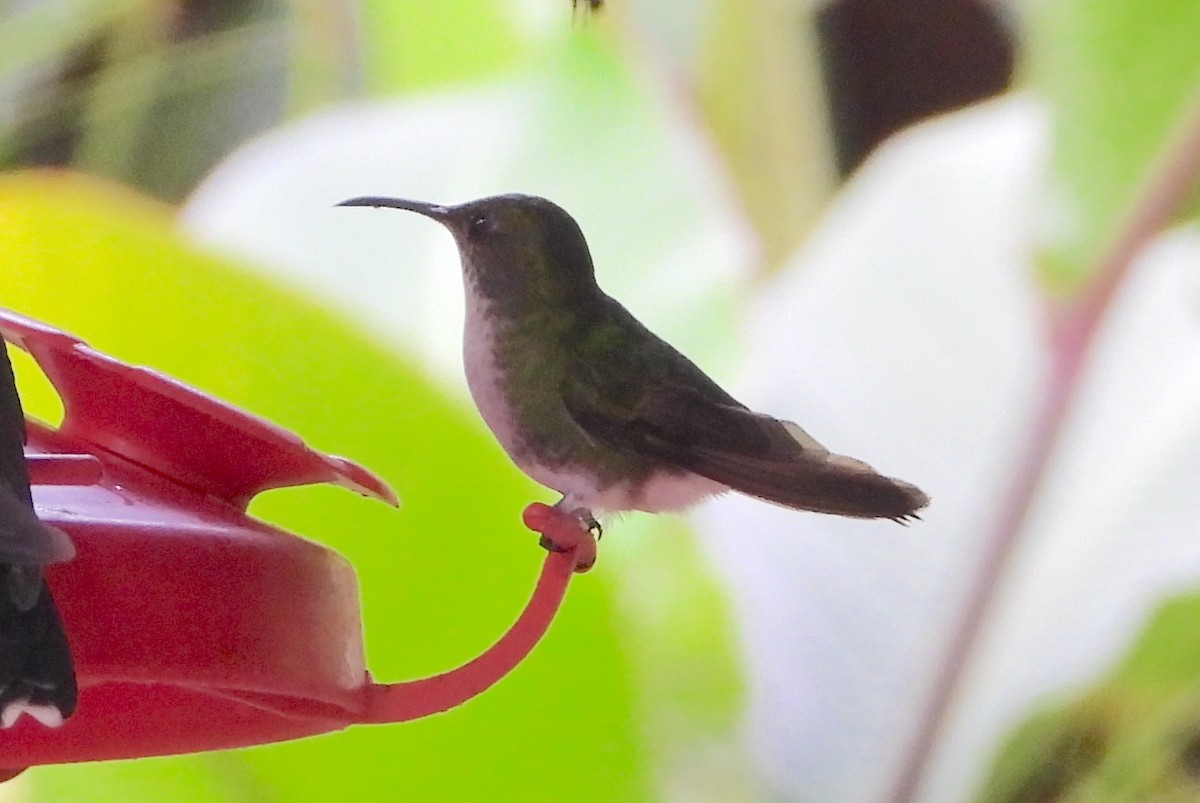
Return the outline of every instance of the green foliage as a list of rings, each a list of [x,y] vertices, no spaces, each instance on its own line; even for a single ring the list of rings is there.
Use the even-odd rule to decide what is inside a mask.
[[[1031,5],[1032,18],[1028,65],[1032,82],[1052,104],[1055,127],[1052,162],[1051,201],[1045,228],[1050,239],[1041,261],[1046,281],[1058,292],[1069,292],[1085,282],[1142,185],[1149,168],[1178,133],[1179,120],[1200,102],[1200,60],[1196,56],[1196,43],[1200,36],[1200,5],[1192,0],[1162,0],[1151,7],[1139,0],[1055,0]]]
[[[24,174],[0,181],[0,242],[5,278],[0,303],[85,336],[92,345],[134,363],[152,366],[301,433],[314,447],[347,455],[381,473],[404,499],[399,511],[333,488],[308,488],[268,493],[251,507],[254,513],[337,548],[359,571],[370,667],[381,681],[404,679],[448,669],[482,651],[511,623],[529,593],[542,553],[519,522],[520,510],[533,493],[461,404],[451,402],[399,356],[377,346],[312,303],[177,241],[166,210],[122,190],[67,175]],[[393,789],[421,800],[634,800],[649,795],[647,769],[639,741],[628,662],[619,642],[611,592],[601,571],[575,584],[549,636],[514,674],[477,700],[446,714],[394,727],[359,728],[313,740],[216,755],[34,770],[30,785],[40,800],[165,799],[367,800]],[[44,399],[32,398],[31,413],[47,410]]]
[[[1166,601],[1107,680],[1075,700],[1043,707],[1017,728],[1000,751],[980,798],[983,803],[1035,803],[1039,801],[1126,803],[1189,801],[1200,798],[1200,646],[1200,594],[1194,593]]]
[[[425,88],[490,75],[519,63],[528,55],[528,46],[523,43],[503,5],[493,0],[458,0],[450,14],[445,3],[430,3],[423,0],[368,0],[362,4],[364,47],[369,89],[378,93]]]
[[[819,215],[834,188],[835,171],[813,22],[814,10],[806,4],[781,4],[772,0],[715,0],[712,11],[717,23],[709,27],[698,91],[708,125],[727,162],[751,221],[758,231],[768,266],[775,266],[792,255]]]
[[[0,77],[12,80],[23,72],[38,67],[87,41],[97,29],[103,28],[141,4],[141,0],[70,0],[55,5],[35,4],[20,12],[8,12],[0,7],[3,24],[0,28]]]
[[[8,82],[13,91],[11,107],[0,119],[0,166],[67,162],[88,171],[122,180],[170,201],[181,199],[213,164],[239,142],[278,121],[284,108],[289,59],[287,6],[275,0],[256,0],[227,4],[177,4],[140,0],[102,3],[74,0],[65,4],[35,4],[27,13],[0,13],[0,45],[12,44],[0,63],[0,86]]]
[[[1059,800],[1102,762],[1107,746],[1112,717],[1104,700],[1089,700],[1055,711],[1040,711],[1017,729],[998,755],[996,763],[981,799],[985,803],[1024,803]]]
[[[1166,601],[1150,622],[1135,646],[1118,667],[1116,675],[1123,681],[1153,691],[1165,689],[1200,688],[1200,595],[1193,594],[1174,598]]]
[[[243,0],[231,3],[176,3],[160,0],[72,1],[36,4],[21,12],[0,11],[0,91],[11,93],[12,107],[0,115],[0,167],[63,162],[131,184],[165,200],[180,201],[216,162],[242,141],[294,115],[367,91],[381,94],[424,89],[490,76],[529,59],[531,49],[502,3],[491,0],[462,0],[452,5],[411,0],[313,2],[309,0]],[[569,24],[569,6],[561,8],[564,25]]]

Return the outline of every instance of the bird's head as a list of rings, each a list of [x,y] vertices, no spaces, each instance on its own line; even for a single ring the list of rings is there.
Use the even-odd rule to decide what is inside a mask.
[[[564,209],[544,198],[517,193],[488,197],[453,206],[379,196],[364,196],[341,202],[338,206],[364,206],[393,208],[415,212],[439,222],[452,233],[459,249],[464,275],[476,291],[495,301],[530,301],[536,303],[571,303],[579,300],[578,295],[596,292],[592,259],[585,239],[576,221]]]

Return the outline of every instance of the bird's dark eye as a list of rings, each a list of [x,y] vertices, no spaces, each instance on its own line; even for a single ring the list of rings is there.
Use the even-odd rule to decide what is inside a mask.
[[[484,237],[495,233],[496,227],[495,220],[485,213],[480,213],[473,216],[468,225],[469,234],[473,237]]]

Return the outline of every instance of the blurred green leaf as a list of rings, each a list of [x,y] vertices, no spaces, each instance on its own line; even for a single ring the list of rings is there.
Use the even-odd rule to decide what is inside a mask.
[[[1149,689],[1178,688],[1190,687],[1200,690],[1200,594],[1177,597],[1166,602],[1155,615],[1133,649],[1117,668],[1116,676],[1124,682],[1130,682]]]
[[[613,554],[622,544],[604,545],[604,560],[618,564],[620,574],[619,606],[624,616],[622,636],[637,679],[635,686],[647,741],[652,745],[655,771],[667,800],[696,801],[746,801],[764,799],[744,744],[730,735],[736,734],[745,700],[740,661],[732,646],[737,640],[728,598],[713,574],[713,566],[697,548],[695,536],[682,519],[657,515],[622,521],[620,537],[630,554]]]
[[[67,93],[49,90],[69,57],[78,54],[102,31],[135,8],[144,4],[146,0],[65,0],[59,3],[31,3],[19,11],[0,10],[0,98],[4,99],[0,118],[0,164],[10,161],[27,146],[31,137],[42,137],[44,142],[63,135],[55,126],[78,108],[79,99]]]
[[[760,236],[768,266],[776,266],[793,253],[815,221],[834,189],[835,169],[811,7],[803,3],[781,3],[776,0],[716,0],[715,7],[716,23],[710,26],[699,91],[706,119],[725,157],[749,217]]]
[[[531,589],[542,556],[532,536],[519,525],[519,512],[532,493],[460,403],[450,401],[403,358],[371,342],[314,304],[222,260],[191,249],[172,232],[167,210],[119,188],[63,174],[15,174],[0,180],[0,242],[5,278],[0,303],[78,334],[104,352],[166,372],[294,430],[315,447],[343,454],[381,473],[404,500],[399,512],[328,486],[273,492],[255,501],[252,512],[339,549],[359,571],[370,666],[381,681],[404,679],[451,668],[484,650],[515,618]],[[600,572],[576,582],[549,636],[508,679],[460,709],[413,723],[352,730],[302,742],[197,757],[36,769],[29,784],[37,799],[85,801],[123,798],[171,800],[227,799],[368,800],[399,793],[418,800],[638,800],[648,796],[648,772],[640,747],[629,669],[617,636],[611,591]],[[212,775],[198,786],[197,773]]]
[[[432,3],[422,0],[364,0],[361,6],[363,49],[368,89],[379,94],[424,88],[490,75],[519,63],[528,55],[526,45],[513,25],[505,4],[494,0],[460,0]],[[564,3],[564,25],[569,25],[569,14]]]
[[[190,26],[204,26],[199,34],[188,31],[189,21],[171,20],[171,9],[154,3],[118,19],[104,38],[104,59],[87,88],[81,135],[72,161],[75,165],[90,172],[122,180],[170,201],[184,197],[217,160],[242,141],[279,120],[284,106],[286,10],[270,0],[245,0],[201,21],[190,21]]]
[[[1000,751],[979,799],[987,803],[1034,803],[1051,800],[1066,803],[1129,803],[1191,801],[1200,798],[1200,594],[1190,593],[1165,602],[1106,681],[1075,699],[1044,706],[1014,731]]]
[[[980,799],[981,803],[1031,803],[1061,800],[1103,760],[1109,737],[1110,717],[1106,701],[1097,699],[1054,711],[1039,711],[1013,733],[999,753]]]
[[[137,186],[163,199],[178,200],[232,147],[279,120],[285,109],[289,55],[296,68],[291,88],[295,106],[319,96],[328,99],[331,90],[316,88],[314,52],[334,50],[350,36],[332,41],[313,35],[312,15],[298,18],[282,0],[245,0],[235,3],[173,3],[160,0],[131,0],[102,4],[76,1],[64,3],[38,3],[0,23],[0,88],[7,112],[0,121],[0,155],[8,164],[69,164]],[[344,89],[334,78],[335,92]]]
[[[359,4],[350,0],[288,0],[291,9],[289,45],[288,113],[293,116],[315,109],[326,103],[334,102],[362,89],[359,38]]]
[[[0,85],[13,80],[24,71],[42,66],[71,48],[78,45],[102,28],[140,6],[145,6],[148,0],[63,0],[59,2],[27,4],[23,11],[5,12],[0,8]]]
[[[1151,6],[1137,0],[1055,0],[1031,5],[1029,68],[1033,83],[1053,104],[1056,127],[1052,160],[1051,201],[1047,247],[1041,259],[1043,275],[1056,292],[1069,292],[1084,283],[1135,197],[1149,167],[1175,135],[1177,123],[1200,97],[1200,59],[1196,56],[1200,32],[1200,4],[1190,0],[1164,0]]]
[[[214,801],[269,800],[260,782],[220,753],[88,764],[65,765],[54,768],[36,768],[26,771],[15,783],[20,801],[82,800],[91,803],[128,803],[132,801],[168,800],[172,803],[210,803]]]

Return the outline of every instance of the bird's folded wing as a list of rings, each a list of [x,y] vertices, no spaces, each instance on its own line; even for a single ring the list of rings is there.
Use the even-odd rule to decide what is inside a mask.
[[[607,376],[601,368],[574,372],[563,384],[563,402],[571,418],[588,437],[604,445],[660,461],[719,482],[748,495],[790,507],[853,517],[907,519],[928,502],[923,492],[908,483],[880,475],[863,462],[829,452],[797,425],[748,410],[688,363],[680,370],[649,364],[642,367],[639,377]]]

